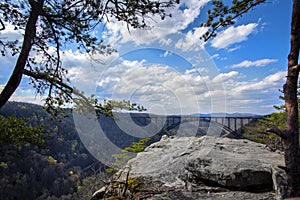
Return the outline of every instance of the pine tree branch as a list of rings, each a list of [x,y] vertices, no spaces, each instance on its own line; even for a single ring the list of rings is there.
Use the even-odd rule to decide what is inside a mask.
[[[37,73],[30,71],[26,69],[23,69],[23,74],[31,77],[35,79],[38,79],[48,81],[48,82],[57,84],[65,88],[71,92],[73,92],[73,88],[65,83],[59,80],[58,80],[54,77],[49,76],[49,74],[45,73]]]
[[[283,131],[277,128],[267,128],[266,131],[268,133],[273,133],[280,137],[280,138],[285,139],[286,137],[285,131]]]
[[[225,27],[232,24],[231,22],[233,22],[234,25],[234,20],[239,17],[246,13],[252,8],[260,4],[261,3],[265,2],[267,0],[258,0],[254,2],[253,2],[249,5],[245,7],[245,8],[241,10],[237,13],[234,13],[230,7],[229,11],[228,16],[230,16],[230,21],[226,23],[226,19],[225,21],[219,21],[215,26],[211,26],[211,30],[207,31],[200,39],[203,39],[204,42],[206,42],[211,38],[216,36],[216,31],[221,27]],[[218,17],[226,14],[224,12],[223,14],[218,16],[214,16],[213,18]],[[210,27],[210,25],[208,26],[204,24],[203,23],[202,27]],[[229,15],[232,14],[236,14],[232,16]]]
[[[97,110],[95,111],[106,115],[111,116],[111,111],[114,107],[109,108],[97,103],[95,104],[91,102],[89,98],[86,97],[83,93],[67,84],[60,80],[46,73],[39,73],[33,72],[25,69],[22,71],[24,75],[26,75],[35,79],[42,80],[46,81],[53,85],[60,90],[66,95],[70,98],[74,100],[76,98],[73,95],[77,96],[76,101],[78,105],[78,103],[82,106],[83,106],[89,110]]]
[[[0,18],[0,22],[1,26],[0,31],[5,30],[5,26],[2,20]]]
[[[54,78],[49,76],[48,74],[44,73],[37,73],[24,69],[23,72],[23,74],[29,76],[33,78],[47,81],[54,85],[63,91],[68,95],[71,97],[72,92],[73,94],[78,96],[82,98],[86,103],[89,103],[89,101],[87,97],[86,97],[81,93],[77,90],[63,82]]]

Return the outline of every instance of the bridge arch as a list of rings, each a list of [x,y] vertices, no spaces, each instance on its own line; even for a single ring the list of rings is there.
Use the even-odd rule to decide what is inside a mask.
[[[187,125],[189,122],[193,128],[190,134],[183,129],[186,134],[192,136],[196,130],[203,130],[201,131],[197,131],[197,135],[214,135],[214,129],[217,134],[221,132],[220,136],[225,136],[235,138],[240,138],[242,134],[242,127],[254,120],[260,119],[264,116],[245,116],[239,117],[215,116],[217,117],[211,116],[206,116],[180,115],[147,115],[143,116],[137,115],[132,117],[136,124],[152,124],[153,127],[159,128],[158,132],[160,132],[162,127],[165,131],[169,131],[173,129],[179,129],[180,125]],[[193,126],[193,122],[197,124],[197,127]],[[189,129],[188,125],[185,129]],[[209,129],[210,133],[206,133]],[[159,126],[156,125],[159,124]],[[210,127],[210,129],[207,128]]]
[[[198,127],[198,132],[200,128],[201,131],[202,129],[202,133],[198,133],[195,135],[206,135],[208,131],[209,127],[217,127],[221,132],[220,136],[226,136],[224,135],[234,134],[235,131],[228,127],[216,121],[214,121],[209,118],[189,118],[181,120],[180,121],[175,123],[169,124],[166,125],[165,129],[166,131],[170,131],[177,128],[178,127],[183,124],[193,122],[199,122]]]

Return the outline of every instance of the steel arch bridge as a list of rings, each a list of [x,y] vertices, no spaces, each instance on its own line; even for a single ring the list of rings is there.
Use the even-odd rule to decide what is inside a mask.
[[[185,124],[189,124],[189,123],[193,125],[197,124],[199,129],[203,129],[204,131],[208,131],[209,135],[209,127],[214,127],[222,131],[221,135],[230,135],[234,137],[240,137],[242,133],[241,128],[252,121],[262,118],[264,117],[259,116],[254,116],[232,117],[225,117],[227,116],[221,117],[219,116],[215,117],[213,116],[207,117],[188,115],[158,115],[140,114],[132,115],[132,119],[137,123],[142,124],[147,124],[151,123],[160,127],[164,127],[165,130],[168,131],[175,129]]]

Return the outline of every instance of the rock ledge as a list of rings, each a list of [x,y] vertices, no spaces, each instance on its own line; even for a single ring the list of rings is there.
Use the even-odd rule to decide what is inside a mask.
[[[171,137],[163,136],[160,141],[151,145],[128,162],[126,167],[118,172],[111,184],[95,193],[93,199],[100,199],[108,196],[112,199],[122,199],[121,196],[126,196],[126,199],[168,200],[175,199],[240,199],[281,199],[285,197],[285,173],[279,166],[284,166],[284,159],[282,153],[271,152],[264,147],[264,145],[246,140],[239,140],[220,137],[211,137],[207,136],[199,137]]]

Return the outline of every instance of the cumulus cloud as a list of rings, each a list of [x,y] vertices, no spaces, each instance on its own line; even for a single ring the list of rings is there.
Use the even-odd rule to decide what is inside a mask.
[[[44,102],[44,97],[35,94],[35,90],[31,88],[20,86],[22,87],[17,88],[17,89],[14,93],[10,99],[10,101],[24,102],[35,103],[33,104],[38,104],[42,105]]]
[[[270,113],[272,109],[274,104],[278,104],[279,100],[278,99],[278,89],[281,88],[285,80],[286,71],[278,71],[277,73],[271,74],[260,80],[245,81],[241,81],[238,75],[232,78],[223,81],[226,93],[226,103],[228,112],[248,112],[262,114],[266,114]]]
[[[64,60],[65,64],[69,67],[70,75],[75,86],[86,93],[94,93],[101,98],[120,100],[124,99],[139,103],[151,110],[151,112],[163,114],[189,114],[199,112],[206,113],[214,111],[226,112],[254,112],[266,114],[277,97],[278,88],[281,88],[284,81],[286,73],[282,71],[272,74],[260,80],[245,81],[241,81],[243,75],[236,71],[231,71],[211,76],[201,74],[201,71],[207,71],[207,68],[186,69],[183,71],[179,71],[170,66],[155,64],[149,64],[145,60],[137,61],[121,60],[116,64],[105,66],[100,65],[96,66],[90,65],[86,56],[78,54]],[[34,90],[20,87],[11,99],[18,101],[24,101],[41,104],[42,98],[34,95]],[[221,106],[226,103],[227,107]],[[1,84],[0,88],[4,88]]]
[[[248,95],[252,93],[250,92],[259,93],[267,93],[267,92],[275,89],[277,90],[281,87],[284,82],[286,74],[286,72],[285,71],[281,71],[274,74],[272,74],[266,77],[262,80],[254,82],[243,82],[236,86],[234,91],[236,94],[243,95]]]
[[[98,83],[101,88],[97,94],[99,96],[103,96],[110,93],[112,99],[116,99],[120,100],[125,99],[130,99],[133,101],[138,102],[148,108],[158,107],[163,108],[164,112],[170,113],[190,113],[196,110],[200,107],[208,109],[210,104],[208,101],[211,101],[210,97],[206,97],[199,102],[198,94],[203,94],[209,90],[206,84],[210,77],[200,75],[198,71],[194,70],[186,70],[184,73],[176,70],[170,66],[145,63],[145,61],[133,61],[123,60],[122,62],[108,69],[103,74],[104,79]],[[161,111],[157,110],[155,111],[158,113]]]
[[[247,40],[249,35],[255,32],[256,28],[258,25],[258,23],[249,23],[251,24],[237,26],[237,27],[232,26],[223,31],[220,32],[211,42],[211,46],[218,49],[222,49],[227,47],[233,44],[241,42]]]
[[[128,31],[126,24],[112,19],[111,18],[107,24],[107,31],[103,33],[106,37],[109,36],[108,42],[112,44],[132,42],[137,45],[144,44],[149,44],[155,41],[158,41],[163,44],[170,44],[172,40],[171,35],[179,32],[186,29],[190,23],[192,23],[199,15],[202,7],[207,4],[210,0],[187,0],[182,2],[174,8],[167,8],[166,11],[168,13],[172,13],[172,18],[167,17],[165,20],[161,20],[159,16],[153,16],[150,18],[146,19],[147,24],[152,28],[149,30],[130,29],[130,31]]]
[[[179,48],[183,50],[183,51],[194,50],[198,50],[199,48],[203,48],[204,44],[205,44],[200,38],[207,30],[207,28],[205,27],[198,27],[200,28],[195,28],[187,33],[186,32],[185,38],[183,38],[179,39],[175,45],[176,48]]]
[[[230,88],[231,93],[229,93],[229,98],[233,100],[245,99],[253,100],[253,103],[247,106],[255,108],[252,105],[256,105],[254,100],[261,100],[261,102],[263,102],[256,106],[264,106],[266,102],[271,101],[273,102],[277,100],[278,93],[278,89],[281,88],[285,80],[286,71],[280,71],[265,77],[261,80],[252,81],[236,82],[235,86],[231,89]]]
[[[215,82],[223,82],[231,79],[238,76],[240,74],[236,71],[232,71],[228,73],[221,73],[218,75],[214,77],[212,81]]]
[[[98,81],[101,77],[104,70],[110,66],[110,62],[118,58],[120,54],[114,53],[110,55],[106,55],[98,54],[89,55],[84,53],[81,53],[77,51],[68,50],[63,52],[62,57],[63,66],[68,70],[67,76],[70,80],[73,87],[82,91],[87,95],[94,94],[97,87]]]
[[[12,24],[5,22],[5,29],[0,32],[0,36],[1,40],[9,40],[7,41],[22,40],[23,38],[24,30],[19,30],[21,29],[16,30],[14,26]]]
[[[155,42],[161,45],[165,50],[160,55],[161,60],[170,58],[180,51],[182,56],[189,60],[194,68],[185,68],[181,66],[170,66],[163,63],[158,63],[145,60],[127,60],[120,57],[121,52],[108,56],[94,55],[93,60],[87,55],[76,51],[68,50],[63,52],[62,56],[63,66],[69,70],[68,76],[71,80],[73,86],[83,91],[87,95],[95,93],[100,98],[119,100],[131,100],[141,104],[149,109],[154,108],[153,112],[171,114],[188,114],[200,112],[224,112],[228,111],[239,112],[252,112],[254,108],[261,106],[260,113],[270,109],[270,102],[274,95],[284,82],[285,72],[277,72],[259,80],[246,81],[242,79],[244,75],[236,71],[223,72],[218,74],[212,73],[207,65],[209,59],[204,56],[194,57],[190,54],[199,53],[203,48],[204,44],[199,38],[207,29],[198,27],[178,36],[177,32],[183,32],[199,16],[201,8],[210,0],[185,0],[172,11],[173,17],[167,18],[163,21],[155,17],[148,20],[150,26],[154,26],[150,31],[132,29],[128,31],[126,25],[112,20],[107,25],[106,30],[101,33],[103,38],[116,49],[120,46],[128,46],[129,50],[142,47]],[[219,33],[217,37],[212,40],[211,45],[218,49],[227,48],[228,53],[237,50],[240,46],[229,48],[233,44],[244,41],[256,30],[258,23],[253,23],[235,27],[231,27]],[[37,102],[41,99],[34,96],[34,90],[19,89],[14,95],[13,100]],[[264,66],[278,61],[274,59],[264,59],[253,61],[247,60],[229,67],[233,68],[260,66]],[[211,57],[221,59],[218,53]],[[164,48],[171,45],[175,48]],[[198,63],[198,58],[200,65],[193,65]],[[227,102],[227,107],[223,106]]]
[[[229,66],[229,68],[233,68],[232,69],[236,68],[240,68],[257,67],[261,67],[266,66],[271,63],[274,63],[278,61],[277,59],[261,59],[259,60],[253,61],[245,60],[240,63]]]
[[[97,95],[102,96],[109,94],[108,98],[120,100],[125,99],[130,99],[143,105],[147,108],[159,107],[169,114],[188,114],[198,112],[211,112],[213,109],[221,111],[245,112],[253,112],[253,107],[260,108],[256,111],[261,113],[265,110],[270,110],[270,102],[277,98],[276,93],[284,82],[285,72],[278,72],[270,75],[261,80],[241,81],[244,75],[236,71],[232,71],[212,76],[202,76],[198,69],[187,69],[183,72],[177,71],[172,67],[158,64],[150,64],[143,61],[134,61],[124,60],[120,63],[110,68],[103,74],[103,78],[97,83],[101,89]],[[162,114],[162,110],[151,110],[154,112]],[[220,106],[226,103],[227,107]]]
[[[145,60],[128,60],[118,55],[112,55],[111,59],[98,57],[102,62],[95,64],[91,64],[90,58],[83,54],[76,52],[66,51],[63,58],[65,66],[69,69],[69,75],[74,86],[82,90],[87,94],[91,94],[95,93],[100,99],[129,100],[140,104],[151,110],[151,112],[162,114],[189,114],[198,112],[202,112],[206,113],[215,111],[224,112],[254,112],[266,114],[277,97],[277,91],[282,85],[285,79],[285,72],[277,72],[261,79],[246,81],[244,75],[236,71],[232,71],[216,74],[210,73],[208,67],[185,68],[181,69],[163,64],[155,63]],[[261,66],[277,61],[270,59],[261,59],[263,60],[251,61],[251,66]],[[163,51],[157,56],[163,58],[167,57],[170,59],[176,55],[168,51]],[[35,101],[32,97],[31,101]]]
[[[201,73],[199,74],[204,73],[208,73],[209,72],[207,68],[191,68],[193,69],[189,69],[185,70],[185,74],[191,74],[196,73],[198,74]]]

